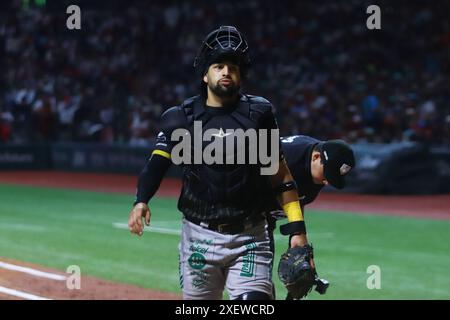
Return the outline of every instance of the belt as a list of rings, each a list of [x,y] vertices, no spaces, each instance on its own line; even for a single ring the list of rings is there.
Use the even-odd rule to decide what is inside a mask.
[[[248,217],[243,220],[236,221],[225,223],[222,221],[204,221],[197,219],[185,216],[185,219],[189,221],[206,229],[210,230],[224,234],[236,234],[241,233],[246,230],[257,225],[259,223],[265,219],[262,213],[261,214],[255,215]]]

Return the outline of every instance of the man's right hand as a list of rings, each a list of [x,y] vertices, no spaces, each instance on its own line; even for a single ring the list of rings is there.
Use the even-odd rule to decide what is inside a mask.
[[[150,224],[150,219],[151,215],[150,210],[147,204],[143,203],[137,203],[134,207],[130,213],[129,218],[128,225],[131,233],[137,234],[139,236],[143,235],[144,225],[142,220],[144,217],[145,221],[145,225],[149,226]]]
[[[305,233],[303,233],[301,234],[291,236],[290,241],[290,248],[298,247],[302,247],[309,244]],[[309,262],[312,268],[315,269],[315,264],[313,258],[311,257]]]

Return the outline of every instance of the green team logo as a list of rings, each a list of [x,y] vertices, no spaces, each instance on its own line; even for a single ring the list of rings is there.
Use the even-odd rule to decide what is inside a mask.
[[[188,260],[189,264],[192,268],[197,270],[201,269],[205,266],[206,262],[205,256],[199,253],[196,252],[192,254],[191,255]]]
[[[193,278],[192,285],[196,288],[198,288],[204,285],[207,282],[203,279],[199,278],[195,278],[194,280]]]
[[[193,275],[195,276],[192,281],[192,285],[196,288],[197,288],[201,287],[207,283],[207,273],[203,271],[193,271],[189,273],[191,274],[189,275]]]
[[[253,277],[254,273],[255,265],[255,253],[254,249],[256,248],[256,243],[251,243],[245,246],[248,250],[246,254],[243,258],[243,263],[241,271],[240,276],[247,277]]]
[[[179,253],[179,264],[178,268],[179,274],[179,284],[181,289],[183,289],[184,285],[183,275],[182,271],[181,262],[181,258]]]

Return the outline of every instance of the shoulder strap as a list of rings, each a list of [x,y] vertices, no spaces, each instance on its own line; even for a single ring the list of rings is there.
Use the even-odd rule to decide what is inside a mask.
[[[194,96],[185,100],[181,105],[181,107],[183,110],[187,119],[187,121],[188,127],[193,121],[193,106],[195,102],[195,101],[198,96]]]
[[[192,126],[194,120],[199,120],[204,121],[202,117],[204,117],[204,109],[201,104],[201,100],[200,96],[195,96],[185,100],[178,106],[173,107],[168,109],[162,114],[161,119],[161,130],[166,134],[170,135],[173,130],[177,128],[185,128],[189,130]]]
[[[168,109],[161,115],[160,129],[166,136],[170,137],[173,131],[178,128],[185,128],[187,123],[186,122],[186,117],[181,107],[182,106],[176,106]]]
[[[250,116],[250,104],[248,99],[246,95],[243,94],[240,98],[238,104],[236,108],[230,115],[234,120],[238,122],[243,129],[246,130],[252,127],[255,127],[256,123],[250,119],[249,114]]]
[[[200,121],[204,124],[208,122],[211,118],[211,115],[208,113],[206,111],[203,104],[203,101],[200,96],[196,96],[192,104],[192,122],[195,121]]]
[[[271,112],[273,108],[271,103],[263,97],[248,95],[251,107],[250,116],[251,118],[255,118],[255,120],[265,113],[270,112]]]
[[[272,106],[270,102],[265,99],[261,97],[254,96],[248,95],[243,94],[236,109],[232,114],[233,118],[240,123],[243,127],[247,129],[251,127],[255,127],[259,128],[261,124],[260,125],[260,120],[265,113],[272,110]]]

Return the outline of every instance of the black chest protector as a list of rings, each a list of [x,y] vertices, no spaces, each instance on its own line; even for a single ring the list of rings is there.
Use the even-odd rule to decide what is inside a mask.
[[[193,164],[194,158],[191,154],[191,164],[183,164],[183,189],[178,204],[179,210],[189,217],[205,220],[240,218],[254,213],[264,211],[266,202],[270,195],[271,190],[268,176],[260,175],[260,164],[211,164]],[[221,117],[222,121],[204,108],[204,102],[198,95],[187,100],[180,106],[186,117],[186,127],[190,132],[194,138],[194,121],[201,121],[204,132],[209,127],[216,129],[241,129],[245,131],[249,129],[270,129],[268,123],[273,117],[271,104],[263,98],[246,95],[242,95],[236,107]],[[193,139],[191,139],[191,150],[195,150]],[[250,148],[246,140],[246,153]]]

